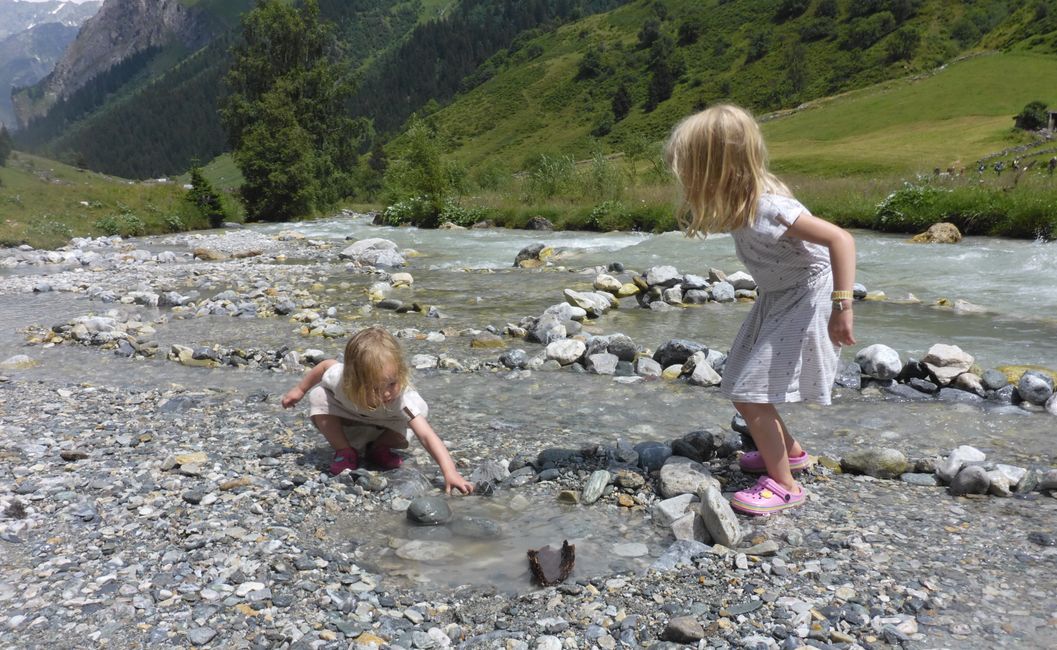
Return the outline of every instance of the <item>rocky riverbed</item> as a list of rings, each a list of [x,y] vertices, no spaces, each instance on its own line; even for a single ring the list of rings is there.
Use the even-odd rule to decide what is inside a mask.
[[[712,648],[909,648],[1050,647],[1057,625],[1057,502],[1049,458],[1033,467],[1034,481],[1008,496],[954,495],[937,480],[894,480],[850,473],[850,454],[819,437],[808,446],[821,460],[802,480],[811,495],[806,506],[778,516],[706,525],[694,516],[709,487],[729,493],[752,482],[736,468],[740,436],[729,429],[729,405],[683,427],[622,424],[626,415],[595,412],[575,398],[611,381],[610,394],[638,395],[648,420],[666,423],[667,392],[715,390],[673,381],[505,367],[486,327],[442,304],[434,328],[428,308],[406,313],[380,308],[377,282],[394,274],[338,257],[343,245],[243,232],[103,245],[89,259],[7,252],[16,273],[0,280],[5,305],[69,292],[75,311],[28,329],[30,363],[0,369],[0,551],[0,644],[10,647],[257,647],[338,648],[378,645],[402,647],[607,648],[687,644]],[[413,448],[402,470],[328,476],[329,452],[301,411],[282,411],[277,396],[319,352],[335,353],[346,330],[374,320],[409,332],[404,340],[421,365],[433,421],[463,472],[481,486],[476,496],[444,499],[454,513],[494,511],[495,528],[482,527],[515,549],[525,521],[558,514],[592,523],[552,529],[578,545],[577,569],[565,583],[543,589],[532,586],[526,557],[504,560],[504,581],[454,565],[462,547],[489,550],[480,530],[407,526],[403,512],[413,500],[438,495],[436,470],[423,449]],[[112,339],[83,348],[49,327],[120,307],[133,317],[136,344],[148,326],[158,354]],[[945,464],[927,442],[906,431],[906,470],[920,477],[941,474]],[[466,409],[459,388],[477,381],[498,384],[513,398],[499,410]],[[526,402],[531,419],[513,413],[537,380],[557,384],[553,424]],[[229,362],[239,336],[271,322],[290,348],[242,341],[244,363]],[[698,457],[685,462],[699,482],[673,488],[671,450]],[[106,372],[48,372],[48,363],[62,352]],[[193,322],[217,323],[220,314],[234,325],[231,333],[194,329]],[[872,398],[843,388],[837,400],[852,405]],[[169,354],[175,343],[188,347],[190,364]],[[345,276],[345,288],[329,283],[337,268]],[[1037,407],[1020,417],[1053,419]],[[672,525],[685,511],[688,530]]]

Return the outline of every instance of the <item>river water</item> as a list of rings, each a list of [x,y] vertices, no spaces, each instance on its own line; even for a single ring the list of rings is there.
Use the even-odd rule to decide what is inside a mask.
[[[904,357],[920,358],[935,343],[957,344],[986,369],[1006,364],[1033,364],[1057,369],[1057,283],[1052,282],[1052,270],[1057,267],[1057,243],[970,237],[956,245],[909,244],[906,237],[857,231],[858,279],[871,292],[883,292],[887,300],[860,302],[854,307],[857,345],[843,352],[848,361],[860,347],[883,342]],[[597,267],[617,262],[637,271],[663,264],[704,276],[712,266],[730,273],[742,269],[728,235],[690,241],[678,234],[538,232],[497,229],[451,231],[371,226],[364,217],[342,217],[307,223],[251,226],[267,236],[294,229],[312,239],[332,241],[339,251],[346,238],[384,237],[421,253],[408,259],[415,287],[401,291],[400,299],[438,306],[445,319],[375,311],[369,318],[393,329],[502,328],[562,300],[563,288],[589,289]],[[544,446],[670,440],[698,427],[727,427],[734,410],[713,391],[670,382],[616,383],[612,378],[561,372],[531,374],[418,372],[415,384],[431,404],[431,420],[439,432],[477,430],[525,438],[506,441],[506,449],[538,450]],[[913,457],[944,453],[961,443],[977,446],[997,461],[1026,465],[1054,465],[1057,418],[1014,408],[998,410],[933,402],[909,404],[838,388],[833,406],[789,405],[782,413],[809,451],[836,455],[861,445],[897,447]],[[183,367],[161,359],[132,361],[93,349],[70,346],[26,348],[20,329],[33,324],[48,325],[105,308],[71,293],[0,294],[0,360],[22,352],[41,360],[37,368],[4,372],[22,378],[166,388],[177,385],[280,394],[297,379],[287,374]],[[630,300],[584,328],[596,334],[623,333],[651,349],[671,338],[690,338],[725,352],[750,304],[710,304],[661,313],[639,308]],[[342,342],[300,338],[287,319],[207,318],[171,321],[159,327],[157,338],[162,351],[171,343],[265,348],[289,343],[294,350],[315,347],[336,355]],[[540,543],[570,535],[589,545],[588,529],[635,530],[636,520],[623,513],[607,523],[585,523],[582,513],[504,509],[500,503],[465,507],[473,514],[492,516]],[[461,568],[444,567],[442,579],[424,568],[413,579],[463,581],[481,577],[481,557],[490,557],[493,583],[523,581],[525,570],[520,558],[513,576],[505,576],[504,550],[472,548],[464,552]],[[370,276],[348,276],[342,263],[312,265],[311,273],[329,289],[328,300],[343,314],[354,314]],[[518,250],[537,241],[560,250],[558,261],[549,270],[533,271],[510,268]],[[452,356],[495,358],[498,352],[470,350],[464,338],[448,338]],[[157,238],[141,243],[152,250],[188,248],[185,241]],[[435,344],[406,340],[408,354],[439,352]],[[940,301],[967,301],[979,309],[959,309],[936,305]],[[654,533],[638,539],[650,542],[652,556],[664,548]],[[399,516],[383,527],[399,537]],[[540,349],[536,344],[516,341],[532,355]],[[508,551],[523,558],[523,547]]]

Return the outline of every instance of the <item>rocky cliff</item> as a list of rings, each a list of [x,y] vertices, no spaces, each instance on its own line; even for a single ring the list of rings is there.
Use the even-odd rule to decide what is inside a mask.
[[[36,86],[18,92],[12,97],[18,126],[25,127],[31,119],[45,114],[54,103],[69,96],[93,77],[131,56],[148,48],[166,46],[177,42],[192,50],[208,42],[212,31],[207,15],[193,6],[187,6],[179,0],[106,0],[98,13],[84,23],[79,34],[56,65],[52,72]]]
[[[56,22],[46,22],[18,32],[0,40],[0,121],[10,129],[15,123],[10,94],[11,88],[29,86],[38,82],[52,70],[56,62],[76,36],[79,28]]]

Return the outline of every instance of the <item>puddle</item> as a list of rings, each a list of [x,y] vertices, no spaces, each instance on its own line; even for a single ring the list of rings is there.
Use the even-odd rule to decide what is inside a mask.
[[[568,581],[622,573],[644,571],[673,542],[667,530],[658,529],[645,513],[601,501],[590,506],[561,504],[555,501],[533,500],[514,492],[490,497],[465,497],[448,499],[454,517],[447,525],[433,527],[419,526],[407,520],[403,513],[386,513],[375,518],[377,525],[367,536],[362,529],[338,523],[335,538],[340,539],[362,539],[364,543],[359,549],[373,569],[409,586],[492,586],[502,593],[521,593],[539,588],[531,580],[527,551],[549,545],[558,549],[564,540],[575,546],[576,559],[573,572]],[[498,537],[479,539],[461,534],[458,519],[486,520],[499,528]]]

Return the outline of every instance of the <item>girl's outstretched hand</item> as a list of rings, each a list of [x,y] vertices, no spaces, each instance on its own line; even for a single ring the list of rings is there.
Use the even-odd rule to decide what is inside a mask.
[[[284,394],[281,401],[282,408],[289,408],[297,404],[304,396],[304,392],[298,387],[294,387]]]
[[[856,343],[853,334],[853,318],[851,309],[846,309],[842,311],[834,310],[831,314],[828,324],[828,333],[831,340],[835,343],[841,345],[851,345]]]
[[[460,474],[456,473],[453,477],[445,476],[445,487],[446,494],[450,495],[454,489],[464,494],[471,494],[474,490],[474,485],[462,477]]]

